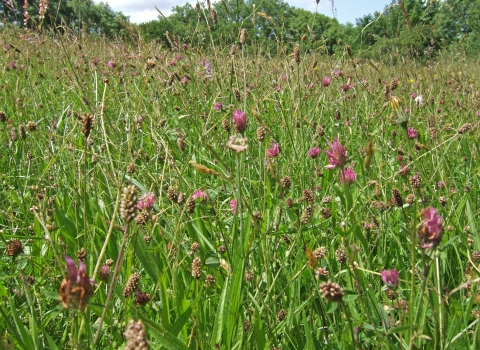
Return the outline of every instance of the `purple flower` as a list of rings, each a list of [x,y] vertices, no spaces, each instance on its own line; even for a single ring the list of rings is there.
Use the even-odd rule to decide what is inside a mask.
[[[310,90],[313,88],[313,83],[309,83],[307,86],[307,89]]]
[[[307,153],[308,157],[311,157],[309,158],[314,159],[318,157],[320,153],[320,148],[318,147],[313,147],[315,148],[311,148]]]
[[[192,198],[197,202],[203,202],[207,201],[207,196],[204,192],[199,189],[198,189],[192,194]]]
[[[415,93],[411,93],[411,98],[415,100],[417,98],[417,94]]]
[[[444,181],[438,181],[437,186],[442,189],[445,188],[445,184]]]
[[[331,81],[329,77],[323,77],[322,82],[322,86],[326,87],[330,85],[331,83]]]
[[[423,210],[423,220],[420,225],[418,232],[419,244],[420,248],[425,249],[434,247],[441,239],[442,227],[442,217],[438,214],[436,209],[432,207]]]
[[[93,295],[93,285],[95,282],[89,279],[85,266],[80,260],[78,268],[72,258],[65,256],[67,268],[67,275],[63,280],[60,289],[60,293],[62,304],[66,309],[71,308],[84,310],[89,300]]]
[[[333,142],[334,143],[326,142],[332,150],[324,150],[329,159],[329,164],[325,168],[329,170],[339,167],[343,168],[347,164],[349,160],[347,156],[347,152],[336,137]]]
[[[343,92],[347,92],[351,87],[351,85],[349,84],[345,84],[342,89]]]
[[[16,69],[17,66],[15,62],[14,61],[10,61],[9,65],[10,69]]]
[[[268,157],[272,157],[270,158],[276,157],[278,156],[280,152],[280,148],[278,144],[279,143],[274,143],[266,152]]]
[[[185,43],[183,44],[182,45],[182,46],[185,51],[188,47],[189,46]]]
[[[106,264],[104,264],[98,271],[98,278],[102,281],[106,283],[108,281],[110,274],[110,269],[108,265]]]
[[[211,76],[212,74],[212,68],[210,63],[209,60],[206,59],[204,62],[204,67],[206,71],[207,76]]]
[[[218,102],[214,104],[213,109],[214,111],[218,111],[222,109],[223,106],[221,102]]]
[[[152,192],[148,193],[144,193],[140,199],[137,204],[137,208],[140,210],[147,209],[145,210],[149,210],[153,207],[155,200],[155,194]]]
[[[393,269],[391,270],[383,270],[381,273],[381,277],[384,284],[391,288],[395,288],[398,286],[399,280],[399,274],[397,270]]]
[[[171,66],[176,66],[176,62],[177,61],[173,60],[168,64]]]
[[[114,69],[116,66],[115,62],[111,61],[108,61],[107,65],[110,69]]]
[[[350,185],[357,180],[357,175],[353,169],[353,168],[350,167],[344,170],[345,171],[340,172],[340,182],[349,185]]]
[[[335,72],[334,75],[336,77],[342,77],[344,74],[345,73],[341,70],[339,70]]]
[[[414,129],[410,128],[407,129],[409,139],[414,139],[418,137],[418,131]]]
[[[229,204],[230,205],[232,214],[234,215],[236,214],[237,202],[237,201],[233,199],[233,200],[230,201]]]
[[[278,84],[275,88],[276,93],[277,92],[280,92],[281,88]]]
[[[181,60],[182,57],[180,55],[176,55],[175,58],[176,62],[177,61]]]
[[[235,110],[233,113],[232,117],[234,126],[236,131],[240,133],[242,133],[246,130],[247,126],[247,118],[245,113],[239,110]]]

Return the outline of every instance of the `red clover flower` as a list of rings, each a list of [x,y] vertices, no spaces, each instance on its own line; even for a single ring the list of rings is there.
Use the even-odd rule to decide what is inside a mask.
[[[347,164],[349,160],[347,156],[347,152],[336,137],[333,142],[334,143],[326,142],[332,150],[324,150],[329,159],[329,164],[325,168],[329,170],[333,169],[337,167],[343,168]]]

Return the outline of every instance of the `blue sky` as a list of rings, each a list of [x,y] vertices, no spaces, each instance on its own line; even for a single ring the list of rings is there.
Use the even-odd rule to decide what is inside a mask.
[[[355,24],[355,19],[376,11],[382,11],[385,6],[391,3],[391,0],[320,0],[318,7],[318,12],[331,17],[336,17],[340,23],[344,24],[348,22]],[[158,13],[153,6],[157,6],[167,17],[171,12],[172,7],[178,5],[182,5],[188,2],[195,4],[195,0],[185,1],[187,0],[164,0],[160,1],[150,0],[103,0],[103,2],[107,2],[114,11],[122,11],[125,15],[130,16],[130,22],[139,23],[151,20],[157,19]],[[286,2],[293,6],[314,12],[316,8],[316,4],[315,0],[287,0]]]

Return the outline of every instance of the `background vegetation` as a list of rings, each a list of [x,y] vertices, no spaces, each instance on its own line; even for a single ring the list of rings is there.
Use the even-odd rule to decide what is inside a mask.
[[[480,348],[480,241],[477,234],[480,209],[479,159],[480,69],[473,51],[475,29],[451,26],[469,34],[431,50],[431,54],[402,50],[402,32],[411,30],[423,38],[422,17],[408,16],[413,28],[404,28],[406,16],[398,20],[399,36],[370,42],[367,32],[391,15],[376,17],[349,42],[335,42],[330,52],[318,49],[313,38],[288,42],[287,27],[275,22],[283,34],[266,31],[258,36],[247,21],[237,20],[232,6],[231,28],[215,34],[215,26],[202,27],[212,16],[203,3],[202,20],[187,36],[173,30],[154,41],[133,26],[114,39],[82,29],[79,19],[74,26],[47,27],[47,19],[30,19],[28,31],[6,23],[0,34],[0,176],[0,348],[39,349],[145,349],[148,342],[151,349],[235,349],[404,348],[449,349]],[[387,49],[381,60],[373,55]],[[434,9],[441,16],[442,6]]]

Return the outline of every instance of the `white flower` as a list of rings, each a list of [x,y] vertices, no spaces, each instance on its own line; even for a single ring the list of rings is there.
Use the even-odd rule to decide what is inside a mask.
[[[415,97],[415,103],[418,105],[423,105],[423,96],[421,95],[417,95],[419,96]]]

